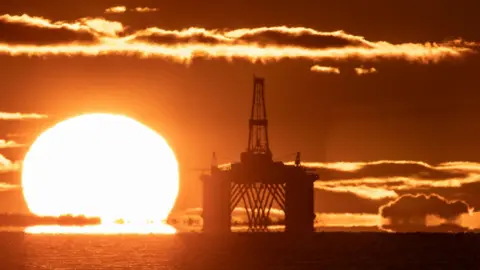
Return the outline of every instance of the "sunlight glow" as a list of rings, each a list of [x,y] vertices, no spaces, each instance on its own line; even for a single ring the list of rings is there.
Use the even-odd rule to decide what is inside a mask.
[[[104,235],[121,234],[172,234],[176,233],[176,229],[168,224],[162,223],[156,223],[152,224],[139,224],[135,225],[113,224],[106,224],[90,226],[34,226],[26,228],[25,232],[29,234],[100,234]]]
[[[61,231],[71,230],[76,232],[85,231],[108,233],[143,231],[150,233],[163,229],[167,233],[175,230],[162,223],[168,216],[177,198],[179,186],[178,164],[173,151],[162,137],[147,127],[125,116],[106,114],[86,114],[69,119],[58,124],[41,134],[28,151],[23,164],[22,181],[24,197],[31,212],[40,216],[83,215],[90,217],[100,217],[103,225],[99,226],[81,227],[65,229],[38,227],[30,228],[31,232],[54,229]],[[114,223],[120,218],[130,224],[122,225]]]

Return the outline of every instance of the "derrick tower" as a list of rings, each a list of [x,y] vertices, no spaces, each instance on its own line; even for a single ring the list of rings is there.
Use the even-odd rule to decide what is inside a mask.
[[[300,165],[300,153],[297,153],[295,165],[286,165],[282,162],[273,161],[272,153],[270,149],[268,133],[268,124],[265,100],[265,82],[263,78],[253,77],[253,96],[249,124],[248,146],[245,152],[241,153],[239,162],[233,163],[229,166],[219,167],[213,162],[210,175],[203,175],[203,226],[204,232],[212,233],[231,232],[231,217],[234,210],[239,209],[244,209],[248,222],[248,231],[253,232],[264,232],[268,231],[271,209],[275,208],[284,212],[286,232],[313,232],[314,213],[313,208],[313,182],[318,179],[318,175],[308,171]]]
[[[268,134],[268,122],[266,112],[265,100],[264,95],[264,79],[260,78],[254,77],[253,93],[253,97],[251,110],[251,114],[249,122],[249,129],[248,146],[246,154],[251,155],[260,155],[267,159],[271,160],[272,156],[269,145]]]

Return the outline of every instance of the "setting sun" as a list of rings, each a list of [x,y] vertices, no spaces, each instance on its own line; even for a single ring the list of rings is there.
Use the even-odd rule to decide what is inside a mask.
[[[165,140],[155,132],[137,121],[121,115],[101,114],[89,114],[75,117],[59,123],[39,136],[28,151],[23,164],[22,181],[24,197],[31,212],[41,216],[80,215],[102,218],[102,223],[110,223],[121,218],[128,223],[140,224],[150,222],[160,222],[167,218],[177,198],[179,186],[178,164],[174,153]]]

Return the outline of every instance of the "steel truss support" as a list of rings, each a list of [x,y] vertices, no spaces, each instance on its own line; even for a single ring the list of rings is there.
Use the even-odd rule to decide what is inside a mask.
[[[250,184],[231,183],[231,187],[230,208],[231,212],[242,203],[246,211],[250,232],[264,232],[268,231],[268,226],[270,223],[270,214],[273,204],[276,203],[282,211],[285,211],[285,204],[286,184],[280,184],[248,183]]]

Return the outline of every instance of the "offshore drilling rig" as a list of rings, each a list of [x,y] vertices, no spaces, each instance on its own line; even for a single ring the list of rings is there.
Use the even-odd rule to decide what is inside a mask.
[[[300,164],[300,152],[296,155],[295,165],[286,165],[282,162],[274,162],[269,144],[268,125],[264,95],[265,84],[263,78],[254,77],[253,90],[253,99],[249,124],[248,146],[246,151],[240,154],[240,162],[232,164],[226,167],[220,167],[216,164],[212,164],[210,175],[202,175],[203,187],[203,232],[208,233],[220,233],[231,232],[231,225],[232,213],[236,207],[244,207],[248,217],[248,232],[264,232],[268,231],[270,212],[274,204],[285,212],[285,231],[295,233],[309,233],[314,231],[314,182],[319,179],[316,173],[310,172]]]

